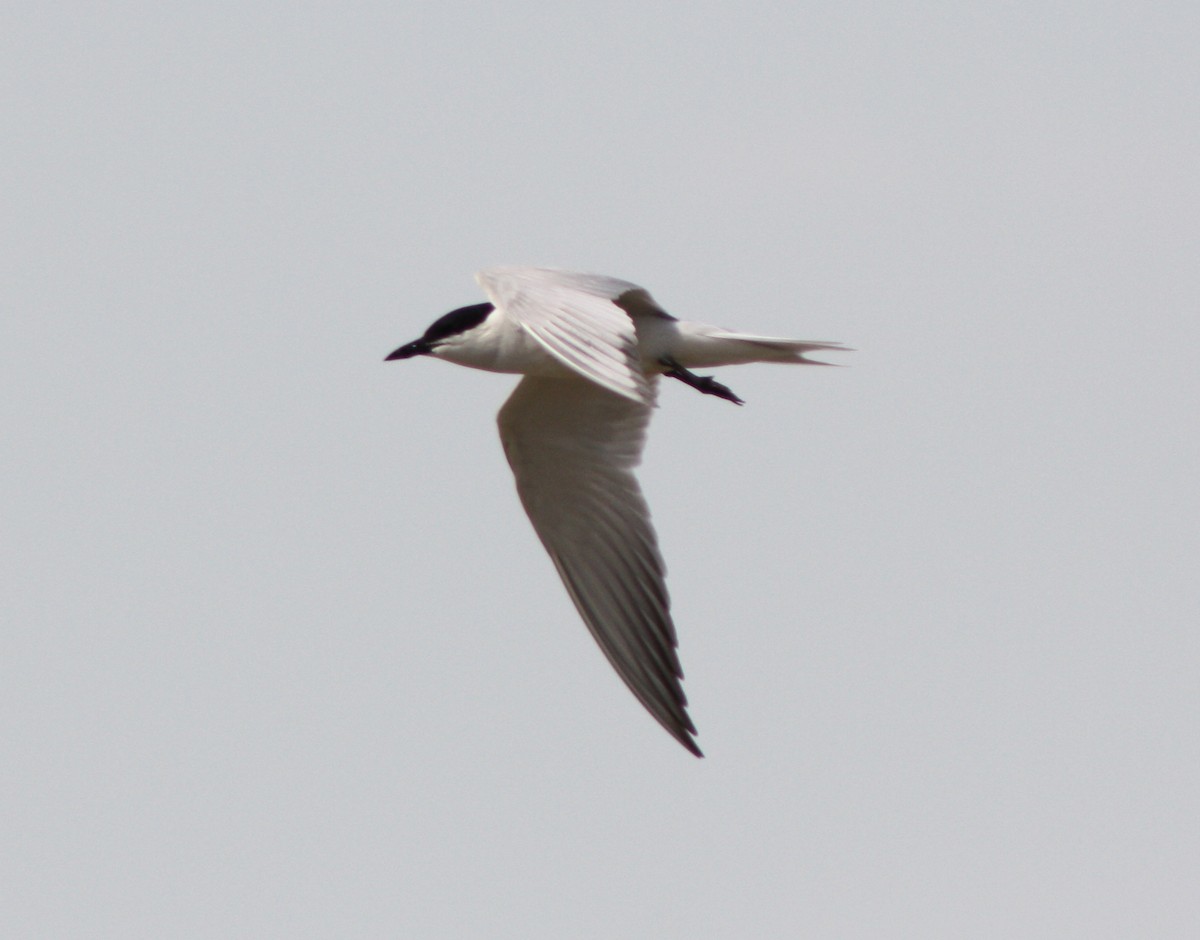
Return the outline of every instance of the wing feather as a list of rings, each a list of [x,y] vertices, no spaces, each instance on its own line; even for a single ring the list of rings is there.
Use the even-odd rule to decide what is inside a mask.
[[[549,354],[576,373],[606,389],[645,405],[653,404],[653,395],[640,361],[636,331],[630,314],[615,302],[630,291],[645,293],[635,285],[614,278],[541,268],[519,267],[492,267],[479,272],[476,279],[499,311],[535,339]]]
[[[687,713],[663,563],[646,503],[633,472],[640,460],[652,406],[611,392],[600,384],[571,377],[525,376],[497,416],[501,438],[523,506],[586,625],[611,664],[644,707],[687,749],[700,756],[693,738],[695,727]],[[652,402],[655,385],[646,382]]]

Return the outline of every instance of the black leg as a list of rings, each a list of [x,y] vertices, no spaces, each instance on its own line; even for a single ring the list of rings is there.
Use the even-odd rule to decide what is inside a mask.
[[[743,400],[738,397],[726,386],[718,382],[712,376],[700,376],[683,367],[671,357],[664,357],[658,361],[667,370],[663,374],[669,377],[677,379],[705,394],[711,394],[739,405],[744,404]]]

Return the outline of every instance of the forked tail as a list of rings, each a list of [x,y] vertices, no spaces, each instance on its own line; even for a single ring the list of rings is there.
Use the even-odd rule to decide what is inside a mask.
[[[676,357],[686,366],[704,368],[758,362],[769,362],[828,365],[832,363],[807,358],[807,354],[825,351],[850,351],[850,347],[836,342],[797,340],[738,333],[703,324],[678,323],[683,344]]]

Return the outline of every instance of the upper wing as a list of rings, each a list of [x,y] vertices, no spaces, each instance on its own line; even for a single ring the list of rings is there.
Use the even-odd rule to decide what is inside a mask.
[[[494,267],[479,272],[475,277],[501,313],[520,326],[560,362],[595,384],[641,404],[652,405],[654,396],[641,365],[636,332],[630,314],[615,302],[630,292],[646,293],[631,283],[608,277],[531,267]]]
[[[623,680],[652,715],[688,750],[700,757],[680,680],[683,674],[675,650],[677,643],[665,581],[665,569],[645,501],[633,473],[643,448],[652,407],[609,392],[594,383],[576,379],[525,376],[498,415],[500,435],[524,507],[589,630]]]

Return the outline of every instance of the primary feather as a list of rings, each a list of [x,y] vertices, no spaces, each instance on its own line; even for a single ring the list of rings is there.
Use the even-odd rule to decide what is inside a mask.
[[[498,413],[500,437],[525,510],[582,617],[603,652],[637,698],[676,739],[695,754],[700,753],[690,735],[695,733],[680,682],[682,671],[676,652],[677,636],[670,614],[664,567],[646,503],[633,472],[640,460],[652,408],[582,379],[527,376]]]

